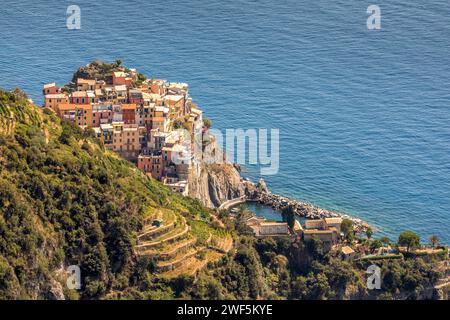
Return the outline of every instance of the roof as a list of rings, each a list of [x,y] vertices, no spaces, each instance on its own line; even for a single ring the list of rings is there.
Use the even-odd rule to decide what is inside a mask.
[[[321,219],[317,219],[311,220],[307,219],[305,222],[305,228],[308,229],[317,229],[318,226],[322,227],[323,223],[323,220]]]
[[[127,89],[126,85],[115,85],[114,88],[114,90],[119,91],[126,91]]]
[[[155,109],[156,112],[162,112],[167,113],[169,112],[169,108],[162,106],[156,106]]]
[[[106,131],[107,130],[112,130],[113,128],[113,126],[111,124],[107,123],[103,124],[100,124],[100,127],[101,129]]]
[[[44,86],[44,90],[45,89],[53,87],[56,87],[56,83],[55,82],[51,82],[53,83],[44,84],[43,88]]]
[[[92,105],[90,104],[76,104],[78,110],[79,109],[88,110],[92,110]]]
[[[345,255],[351,254],[355,252],[352,248],[348,246],[344,246],[345,247],[342,247],[341,251],[343,252],[341,253],[347,254]]]
[[[45,99],[58,99],[67,98],[69,97],[65,94],[62,93],[58,94],[49,94],[45,95]]]
[[[171,88],[177,88],[186,89],[190,86],[186,83],[174,82],[172,82],[168,84],[168,87]]]
[[[127,77],[127,74],[121,71],[116,71],[118,72],[113,72],[113,75],[116,77]]]
[[[62,103],[58,105],[58,109],[63,110],[75,110],[77,105],[76,104],[68,103]]]
[[[194,115],[198,115],[202,114],[202,111],[196,108],[191,108],[191,113],[196,114]]]
[[[76,91],[71,94],[73,98],[74,97],[87,97],[88,95],[86,91]]]
[[[344,220],[340,217],[336,217],[334,218],[325,218],[325,222],[328,224],[338,224],[342,223],[342,220]]]
[[[79,78],[77,80],[77,84],[83,84],[94,85],[96,84],[96,80],[91,79],[87,79]]]
[[[83,109],[88,110],[92,109],[92,105],[90,104],[78,104],[66,103],[62,103],[58,105],[58,109],[61,110],[70,110]]]
[[[136,108],[136,104],[122,104],[122,110],[135,110]]]
[[[337,231],[334,229],[323,230],[315,229],[306,229],[302,232],[305,234],[330,234]]]
[[[166,95],[168,96],[164,96],[164,100],[173,101],[177,102],[178,101],[184,98],[184,96],[180,95]]]
[[[153,117],[152,120],[152,122],[162,122],[167,120],[167,118],[163,117]]]
[[[286,226],[287,228],[287,223],[285,222],[261,222],[260,225],[263,226]]]

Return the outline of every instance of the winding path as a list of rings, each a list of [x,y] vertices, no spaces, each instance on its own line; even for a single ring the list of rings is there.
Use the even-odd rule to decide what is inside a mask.
[[[221,204],[218,208],[218,210],[228,210],[229,208],[239,204],[247,202],[246,201],[246,197],[245,195],[243,196],[229,200],[228,200]]]

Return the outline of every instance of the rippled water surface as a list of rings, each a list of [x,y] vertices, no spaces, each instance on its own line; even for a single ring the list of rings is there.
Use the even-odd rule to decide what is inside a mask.
[[[277,175],[264,177],[271,191],[351,213],[379,227],[381,233],[395,238],[402,229],[416,230],[425,239],[434,233],[450,244],[450,3],[445,0],[421,1],[417,0],[379,1],[382,17],[382,31],[368,31],[366,25],[368,1],[267,1],[216,1],[77,1],[82,15],[81,30],[67,30],[65,11],[70,1],[2,1],[0,7],[0,87],[10,89],[20,85],[37,103],[42,103],[41,86],[47,82],[67,83],[75,69],[94,59],[113,60],[117,58],[151,76],[190,83],[193,98],[214,122],[215,128],[280,128],[280,170]],[[249,166],[245,173],[255,179],[259,178],[259,169]]]

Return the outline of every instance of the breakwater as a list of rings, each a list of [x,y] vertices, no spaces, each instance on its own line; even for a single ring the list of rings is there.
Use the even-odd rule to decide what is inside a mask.
[[[287,206],[292,206],[296,215],[309,219],[317,219],[335,217],[339,217],[351,220],[353,221],[355,230],[357,232],[363,232],[369,228],[369,224],[362,220],[340,212],[329,210],[317,207],[311,204],[268,192],[260,190],[248,196],[247,201],[258,202],[263,205],[272,207],[272,209],[280,211]]]

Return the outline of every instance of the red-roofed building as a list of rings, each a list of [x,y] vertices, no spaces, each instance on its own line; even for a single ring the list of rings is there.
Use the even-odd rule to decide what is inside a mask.
[[[132,78],[128,76],[125,72],[120,72],[120,71],[118,72],[113,72],[112,81],[113,81],[113,85],[126,85],[127,87],[131,86],[132,82]]]

